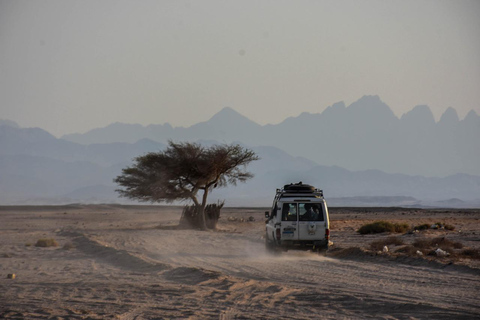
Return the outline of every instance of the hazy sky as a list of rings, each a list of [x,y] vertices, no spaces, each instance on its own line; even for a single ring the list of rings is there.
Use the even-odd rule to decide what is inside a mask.
[[[462,119],[471,108],[480,114],[480,1],[451,0],[413,1],[278,1],[224,1],[132,1],[42,1],[0,0],[0,119],[10,119],[26,127],[39,126],[58,136],[66,133],[81,132],[115,122],[155,124],[168,122],[175,126],[187,126],[209,118],[224,107],[229,106],[260,124],[276,123],[305,111],[315,113],[338,101],[344,101],[348,105],[364,95],[377,95],[400,116],[420,103],[429,105],[437,120],[448,106],[454,107]]]

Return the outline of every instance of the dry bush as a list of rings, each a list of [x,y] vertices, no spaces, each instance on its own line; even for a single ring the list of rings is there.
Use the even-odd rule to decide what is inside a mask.
[[[180,219],[180,226],[185,227],[197,228],[201,227],[201,217],[199,213],[199,209],[194,205],[189,206],[185,206],[183,210],[182,215]],[[224,202],[219,202],[216,204],[208,204],[205,208],[206,227],[209,229],[215,229],[218,222],[220,216],[220,212],[224,205]]]
[[[453,231],[455,228],[453,225],[445,224],[444,227],[446,230]]]
[[[457,249],[461,249],[463,248],[463,244],[459,242],[454,242],[453,245],[454,248]]]
[[[68,242],[64,244],[63,249],[65,250],[69,250],[75,248],[75,246],[70,242]]]
[[[395,252],[402,253],[403,253],[409,256],[416,256],[418,251],[422,252],[422,254],[426,254],[428,252],[424,250],[423,250],[413,246],[414,245],[407,245],[405,246],[400,248]]]
[[[425,250],[430,248],[431,247],[431,243],[429,239],[418,239],[414,241],[412,245],[416,248],[419,249]]]
[[[450,240],[445,237],[436,237],[438,238],[428,239],[420,239],[416,240],[413,244],[416,248],[424,249],[435,248],[440,248],[443,250],[449,249],[450,250],[455,249],[459,249],[463,248],[463,244],[459,242],[455,242]]]
[[[431,239],[418,239],[413,243],[413,247],[429,255],[435,256],[436,254],[435,249],[439,248],[448,253],[452,256],[456,256],[463,255],[463,253],[459,253],[456,249],[460,249],[463,248],[463,244],[459,242],[452,241],[444,237],[439,237]]]
[[[404,241],[400,238],[396,236],[390,236],[390,237],[383,239],[378,240],[371,242],[370,246],[372,250],[377,251],[382,250],[384,246],[394,245],[398,246],[399,245],[403,245],[404,243]]]
[[[445,229],[451,231],[452,231],[456,228],[452,225],[449,225],[445,223],[438,222],[434,225],[436,225],[435,229]]]
[[[420,230],[418,231],[425,230],[426,230],[430,228],[430,225],[428,224],[423,224],[421,225],[416,226],[415,225],[414,230]]]
[[[403,233],[408,231],[410,227],[407,223],[401,223],[403,224],[395,223],[394,225],[396,234],[397,233]]]
[[[414,241],[411,245],[407,245],[400,248],[395,251],[410,256],[417,256],[417,251],[419,251],[424,255],[432,256],[436,257],[438,253],[435,251],[439,248],[448,253],[450,258],[480,259],[480,250],[476,249],[468,248],[461,250],[460,249],[464,248],[462,243],[453,241],[444,237],[438,237],[434,238],[428,238],[418,239]],[[381,248],[375,246],[375,250],[381,250]]]
[[[431,242],[432,246],[436,246],[442,248],[443,250],[448,249],[459,249],[463,248],[463,244],[460,244],[462,243],[452,241],[444,237],[438,237],[431,240]]]
[[[58,245],[58,244],[55,239],[51,238],[46,238],[44,239],[39,239],[35,245],[37,247],[57,247]]]
[[[431,225],[426,223],[414,227],[414,230],[418,230],[420,231],[430,229],[443,229],[451,231],[452,231],[456,228],[452,225],[451,225],[444,223],[438,222]]]
[[[409,225],[405,223],[401,224],[388,222],[389,221],[377,221],[372,223],[361,226],[358,231],[361,234],[373,234],[377,233],[390,232],[401,233],[405,232],[409,229]]]
[[[448,253],[449,256],[451,257],[458,256],[452,247],[436,247],[438,248],[433,248],[433,249],[429,251],[428,255],[435,256],[437,256],[437,254],[436,250],[439,249],[440,249]]]
[[[461,251],[460,254],[462,257],[474,259],[480,259],[480,251],[477,249],[465,249]]]

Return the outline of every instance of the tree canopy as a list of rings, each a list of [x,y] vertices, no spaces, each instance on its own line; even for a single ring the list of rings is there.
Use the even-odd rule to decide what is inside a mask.
[[[254,152],[239,145],[214,145],[210,147],[204,147],[197,143],[184,142],[176,143],[170,141],[168,147],[163,152],[152,152],[136,158],[133,166],[122,169],[122,173],[113,180],[124,188],[116,190],[122,197],[148,202],[171,202],[181,200],[192,200],[202,218],[201,228],[205,228],[205,216],[204,212],[208,195],[214,188],[227,186],[228,184],[235,185],[239,182],[244,182],[254,176],[246,170],[246,166],[251,162],[259,159]],[[199,202],[198,195],[199,190],[203,192],[201,200]]]

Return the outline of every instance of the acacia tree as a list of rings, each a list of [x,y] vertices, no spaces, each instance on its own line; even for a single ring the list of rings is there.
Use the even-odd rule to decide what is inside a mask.
[[[214,145],[210,147],[204,147],[197,143],[175,143],[170,140],[167,149],[162,152],[152,152],[136,158],[133,166],[122,169],[122,174],[116,177],[113,181],[125,188],[116,190],[121,196],[146,202],[171,202],[181,200],[192,200],[200,218],[200,228],[206,229],[205,209],[209,193],[215,188],[224,187],[230,184],[235,185],[239,182],[244,182],[254,175],[246,171],[246,166],[251,162],[259,159],[254,152],[239,145]],[[203,192],[199,201],[199,191]]]

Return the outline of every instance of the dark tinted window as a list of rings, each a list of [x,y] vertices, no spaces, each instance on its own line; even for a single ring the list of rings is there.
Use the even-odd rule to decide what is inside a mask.
[[[299,221],[324,221],[324,217],[322,207],[322,205],[318,203],[299,203]]]
[[[297,204],[295,203],[284,203],[282,209],[282,221],[297,221]]]

